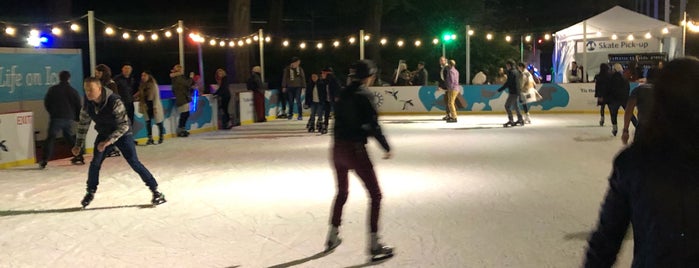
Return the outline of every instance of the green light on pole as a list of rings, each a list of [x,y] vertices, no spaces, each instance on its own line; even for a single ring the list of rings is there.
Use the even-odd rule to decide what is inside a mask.
[[[446,45],[447,43],[451,43],[452,41],[456,40],[457,35],[449,32],[447,32],[443,34],[442,41],[443,39],[442,46],[442,56],[445,57],[446,57]]]

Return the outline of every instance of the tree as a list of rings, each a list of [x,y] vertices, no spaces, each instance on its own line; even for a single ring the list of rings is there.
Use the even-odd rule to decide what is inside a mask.
[[[245,36],[251,33],[250,26],[250,0],[229,0],[228,9],[228,16],[229,28],[233,36]],[[251,68],[250,64],[251,50],[256,46],[246,46],[230,50],[227,54],[227,69],[231,82],[241,83],[247,80],[248,73]]]

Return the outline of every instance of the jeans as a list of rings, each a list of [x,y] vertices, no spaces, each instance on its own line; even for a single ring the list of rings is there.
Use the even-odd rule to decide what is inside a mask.
[[[365,187],[369,194],[371,200],[370,219],[370,231],[375,234],[378,230],[378,222],[382,195],[378,181],[364,144],[356,142],[344,141],[335,141],[332,152],[333,156],[333,161],[336,172],[337,186],[337,194],[334,201],[331,219],[331,225],[340,227],[343,208],[348,196],[348,171],[353,168],[363,182]]]
[[[139,161],[134,143],[133,135],[130,133],[124,135],[111,145],[108,147],[115,146],[120,150],[122,155],[129,165],[140,177],[143,182],[152,190],[157,190],[158,184],[155,179],[146,167]],[[99,181],[99,173],[103,162],[106,156],[104,153],[110,151],[109,147],[100,153],[97,149],[99,143],[108,139],[108,137],[103,135],[98,135],[94,143],[94,147],[93,158],[89,167],[87,185],[87,189],[96,191]]]
[[[302,116],[302,105],[300,97],[301,93],[301,88],[295,87],[290,87],[292,88],[288,88],[287,87],[289,112],[288,115],[290,119],[293,116],[294,112],[294,104],[295,102],[296,106],[298,113],[298,117],[301,118]]]
[[[518,104],[519,94],[514,94],[510,93],[507,99],[505,104],[505,108],[507,113],[509,122],[513,122],[512,106],[515,110],[517,115],[518,121],[523,121],[522,116],[520,112]]]
[[[230,124],[230,116],[229,111],[230,97],[220,97],[219,102],[219,108],[221,111],[221,124],[220,129],[227,129]]]
[[[324,104],[319,102],[311,102],[310,109],[310,114],[308,123],[311,127],[312,126],[314,125],[316,121],[315,120],[316,116],[318,117],[318,121],[319,123],[323,122],[323,116]]]
[[[63,136],[69,143],[72,148],[75,144],[75,136],[72,125],[73,120],[67,119],[50,119],[48,131],[48,135],[43,147],[43,153],[41,162],[48,162],[52,158],[53,154],[54,145],[56,137],[59,131],[62,131]]]

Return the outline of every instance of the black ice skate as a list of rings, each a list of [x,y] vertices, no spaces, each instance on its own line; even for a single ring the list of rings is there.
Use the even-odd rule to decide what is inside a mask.
[[[153,196],[151,202],[152,205],[156,206],[164,203],[168,201],[165,198],[164,194],[161,194],[163,193],[157,191],[153,191]]]
[[[77,155],[79,156],[75,156],[70,160],[72,165],[84,165],[85,163],[84,159],[82,155]]]
[[[523,120],[519,120],[515,122],[514,122],[513,126],[524,126],[524,124],[525,124]]]
[[[323,124],[321,129],[319,129],[319,132],[322,134],[327,134],[328,132],[328,126],[325,124]]]
[[[511,121],[506,122],[508,123],[503,124],[503,128],[504,127],[506,128],[511,127],[516,125],[515,122]]]
[[[370,254],[370,261],[374,262],[384,260],[393,257],[393,248],[379,243],[376,247],[372,247],[369,252]]]
[[[116,157],[121,156],[121,154],[119,150],[113,147],[110,151],[106,153],[106,157]]]
[[[81,202],[83,209],[87,207],[91,202],[94,198],[94,196],[95,190],[87,190],[87,191],[84,197]]]

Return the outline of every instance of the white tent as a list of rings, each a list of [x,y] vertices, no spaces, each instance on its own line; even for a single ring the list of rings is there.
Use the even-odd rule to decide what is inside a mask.
[[[636,53],[657,53],[662,52],[667,53],[669,59],[681,56],[682,28],[632,11],[619,6],[616,6],[604,12],[555,33],[555,49],[553,57],[553,63],[555,75],[554,82],[563,83],[567,82],[566,72],[574,61],[583,66],[590,82],[593,78],[594,74],[598,73],[600,63],[607,63],[609,54]]]

